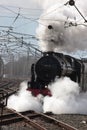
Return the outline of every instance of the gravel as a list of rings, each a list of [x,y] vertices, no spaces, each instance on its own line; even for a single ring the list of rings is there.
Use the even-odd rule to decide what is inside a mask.
[[[75,127],[79,130],[87,130],[87,115],[73,114],[61,114],[63,115],[59,114],[61,115],[53,115],[51,116],[66,123],[73,126],[74,127]]]
[[[49,115],[55,118],[68,124],[73,126],[74,127],[75,127],[79,130],[87,130],[87,115],[72,114],[62,114],[58,115]],[[0,129],[1,130],[36,130],[36,129],[29,125],[29,126],[22,122],[14,124],[12,124],[7,126],[3,126],[2,129]],[[58,130],[54,128],[53,129],[51,125],[50,127],[51,129],[56,130]],[[45,125],[47,125],[46,123]]]

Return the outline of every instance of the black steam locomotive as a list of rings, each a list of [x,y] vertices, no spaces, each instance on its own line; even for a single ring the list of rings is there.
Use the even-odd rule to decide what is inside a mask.
[[[45,52],[41,58],[34,64],[32,64],[31,69],[31,80],[32,81],[28,82],[28,90],[32,91],[32,93],[36,96],[40,93],[44,95],[51,95],[51,94],[48,88],[48,84],[54,81],[56,77],[59,78],[66,76],[71,78],[70,79],[76,82],[78,82],[81,87],[82,90],[84,90],[84,65],[82,61],[78,59],[72,57],[68,55],[65,55],[61,53],[51,52]]]

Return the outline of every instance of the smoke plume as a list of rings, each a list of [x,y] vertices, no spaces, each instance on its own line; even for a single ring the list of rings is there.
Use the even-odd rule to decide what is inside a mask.
[[[75,8],[74,6],[67,5],[67,0],[63,0],[61,3],[61,0],[54,1],[52,0],[51,1],[47,0],[47,1],[48,2],[44,1],[43,7],[45,10],[41,16],[39,20],[39,26],[37,30],[37,37],[39,38],[39,42],[41,49],[41,50],[46,51],[73,51],[71,52],[78,50],[86,50],[87,45],[86,40],[87,42],[87,27],[85,22],[84,24],[84,20]],[[87,1],[82,2],[82,0],[77,0],[75,3],[75,4],[86,19],[85,15],[86,16],[87,14],[87,7],[86,5]],[[40,1],[39,2],[40,4]]]

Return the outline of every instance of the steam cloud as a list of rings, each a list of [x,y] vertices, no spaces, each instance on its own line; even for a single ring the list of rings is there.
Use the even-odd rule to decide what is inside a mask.
[[[56,114],[67,113],[74,113],[87,114],[87,92],[85,93],[80,93],[80,88],[78,84],[70,80],[69,78],[65,77],[64,78],[58,79],[56,79],[56,81],[50,85],[49,84],[49,88],[52,94],[52,97],[47,96],[45,97],[41,96],[43,95],[38,95],[37,97],[33,97],[31,93],[32,92],[26,91],[27,85],[28,84],[24,82],[21,84],[21,88],[20,91],[16,94],[18,95],[13,95],[8,99],[8,103],[7,107],[10,108],[12,108],[18,111],[22,111],[33,110],[39,112],[52,112]]]
[[[44,112],[46,112],[50,111],[56,114],[69,113],[74,113],[87,114],[87,108],[86,110],[87,104],[87,93],[80,93],[80,88],[77,83],[74,82],[69,79],[70,78],[65,77],[60,79],[59,79],[55,81],[56,82],[51,85],[49,85],[49,87],[53,96],[52,97],[48,97],[48,96],[44,98],[44,103],[43,108]]]
[[[16,111],[20,111],[23,112],[21,111],[33,110],[39,112],[37,111],[41,112],[42,111],[42,107],[40,99],[42,97],[40,95],[37,97],[32,96],[31,92],[27,91],[26,92],[27,86],[27,82],[22,82],[20,86],[20,88],[19,92],[15,95],[13,95],[9,97],[7,106],[8,108],[12,108],[16,110]]]
[[[87,27],[82,24],[86,24],[83,19],[75,8],[76,7],[68,5],[64,5],[67,1],[68,0],[63,0],[62,2],[59,0],[55,1],[51,0],[46,1],[48,2],[44,1],[43,8],[48,8],[48,9],[44,11],[39,20],[39,26],[37,30],[37,37],[39,38],[39,42],[41,49],[41,50],[46,51],[71,51],[82,50],[86,50],[87,44]],[[86,16],[87,14],[87,7],[86,5],[87,1],[82,2],[82,0],[77,0],[75,4],[77,6],[84,16]],[[50,30],[48,27],[50,24],[52,27]],[[54,1],[54,5],[53,3]],[[73,26],[74,25],[76,26]]]

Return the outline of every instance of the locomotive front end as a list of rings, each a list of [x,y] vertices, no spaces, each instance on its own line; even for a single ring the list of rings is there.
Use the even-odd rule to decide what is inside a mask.
[[[37,77],[41,80],[49,83],[50,82],[54,80],[56,76],[59,76],[60,78],[61,72],[61,68],[60,64],[57,59],[57,58],[50,54],[45,54],[45,56],[44,56],[36,63],[35,70]]]
[[[45,95],[51,95],[50,91],[48,87],[49,84],[55,81],[55,78],[60,78],[66,76],[70,78],[72,80],[79,83],[79,84],[83,84],[84,77],[83,79],[82,76],[84,71],[84,67],[83,63],[79,60],[72,57],[68,55],[65,55],[61,53],[51,52],[45,52],[41,58],[34,64],[32,64],[31,71],[31,81],[29,83],[29,90],[33,92],[35,94],[33,95],[38,95],[39,93]]]

